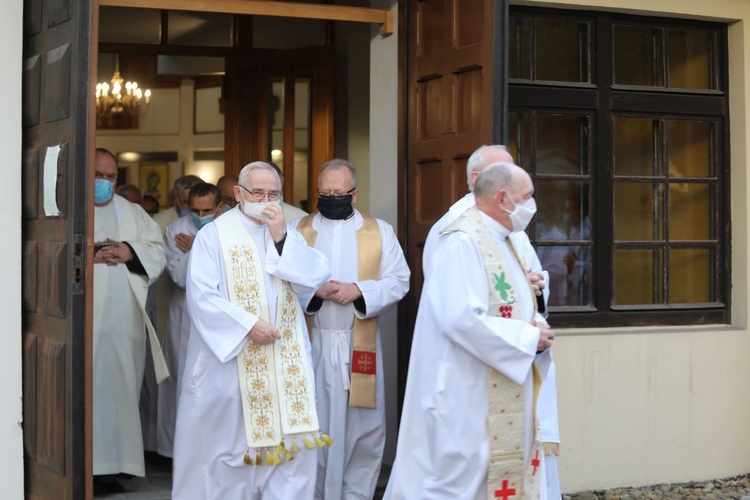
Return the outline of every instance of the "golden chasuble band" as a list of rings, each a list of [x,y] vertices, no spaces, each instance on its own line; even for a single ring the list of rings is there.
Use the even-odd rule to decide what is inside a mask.
[[[355,407],[376,408],[376,379],[377,354],[376,350],[377,340],[377,318],[360,319],[355,316],[353,338],[350,384],[350,395],[349,406]],[[376,219],[361,213],[363,220],[362,227],[356,231],[358,270],[358,280],[377,280],[380,276],[380,268],[382,256],[382,244],[380,230]],[[313,227],[312,223],[314,215],[309,215],[301,219],[296,230],[301,233],[309,246],[314,247],[317,239],[317,232]],[[309,332],[312,336],[312,316],[307,315],[307,319]]]

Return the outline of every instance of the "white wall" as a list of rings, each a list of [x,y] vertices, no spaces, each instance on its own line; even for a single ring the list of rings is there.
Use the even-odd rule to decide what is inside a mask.
[[[4,324],[0,354],[0,399],[3,403],[3,410],[0,414],[0,488],[3,498],[23,498],[24,488],[22,413],[22,382],[21,349],[22,330],[21,315],[21,201],[22,130],[21,126],[22,78],[21,70],[23,45],[22,40],[23,14],[23,1],[5,2],[0,20],[0,30],[3,34],[3,42],[0,46],[0,60],[6,68],[0,83],[0,134],[0,150],[5,165],[4,178],[6,189],[0,200],[0,211],[3,215],[0,225],[0,232],[5,240],[14,243],[3,245],[0,251],[0,273],[5,291],[0,302],[0,315]]]
[[[387,37],[379,36],[379,26],[372,25],[371,30],[370,61],[370,175],[370,214],[389,222],[397,231],[398,185],[398,42],[396,33]],[[398,427],[397,378],[397,314],[395,310],[379,319],[382,337],[386,398],[386,420],[387,438],[383,462],[392,463],[395,456],[396,440]],[[398,5],[396,0],[375,0],[371,3],[373,8],[391,9],[397,19]]]
[[[638,329],[560,330],[555,343],[562,445],[559,460],[561,484],[565,492],[603,488],[710,479],[750,472],[750,389],[746,386],[750,376],[750,336],[747,325],[748,291],[748,232],[747,199],[748,195],[747,160],[748,72],[750,68],[750,40],[743,27],[750,18],[750,2],[738,0],[580,0],[574,2],[562,0],[527,1],[518,4],[583,9],[604,9],[639,14],[729,21],[729,40],[732,236],[732,324],[724,327]]]

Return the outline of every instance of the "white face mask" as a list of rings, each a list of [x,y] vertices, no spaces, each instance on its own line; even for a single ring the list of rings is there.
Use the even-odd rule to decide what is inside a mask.
[[[276,204],[276,205],[280,204],[280,200],[276,200],[267,202],[259,202],[257,203],[249,202],[243,198],[241,206],[241,210],[245,215],[261,220],[267,219],[266,215],[262,213],[268,205]]]
[[[512,202],[514,203],[515,207],[513,211],[503,208],[504,211],[510,214],[510,218],[512,225],[512,232],[523,232],[536,213],[537,209],[534,198],[531,198],[522,203],[515,203],[509,195],[508,195]]]

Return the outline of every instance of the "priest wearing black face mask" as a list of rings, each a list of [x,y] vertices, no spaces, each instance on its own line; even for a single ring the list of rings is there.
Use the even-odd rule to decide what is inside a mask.
[[[292,223],[310,245],[326,255],[330,263],[333,279],[322,286],[314,294],[300,295],[300,302],[311,320],[313,359],[320,424],[337,444],[318,452],[318,474],[315,498],[372,498],[378,477],[385,439],[385,413],[380,334],[377,318],[392,309],[408,290],[410,273],[392,227],[387,223],[364,214],[354,208],[358,195],[355,167],[346,160],[336,159],[328,162],[321,167],[318,179],[318,212]]]

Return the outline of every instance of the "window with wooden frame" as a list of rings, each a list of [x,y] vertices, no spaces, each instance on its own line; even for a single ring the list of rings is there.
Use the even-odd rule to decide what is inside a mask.
[[[508,146],[516,161],[530,173],[536,187],[537,215],[528,231],[544,267],[550,274],[550,313],[556,327],[597,327],[725,323],[729,322],[730,275],[730,225],[726,27],[720,24],[586,12],[525,9],[511,9],[508,34],[509,96]]]

